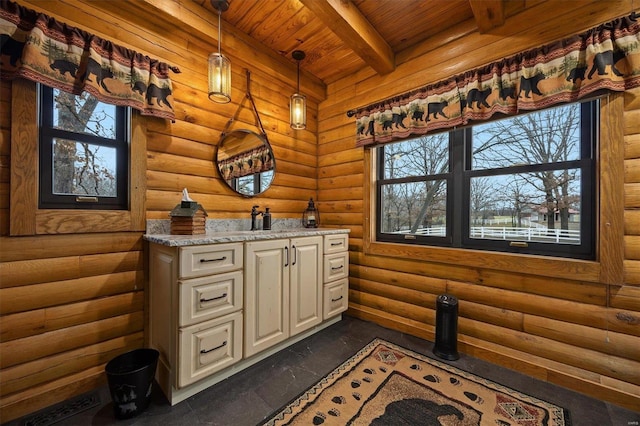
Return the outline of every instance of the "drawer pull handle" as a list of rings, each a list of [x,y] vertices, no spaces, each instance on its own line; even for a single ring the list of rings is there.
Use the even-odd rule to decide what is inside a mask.
[[[203,303],[212,301],[222,299],[227,297],[227,293],[223,293],[221,296],[215,297],[209,299],[203,298],[200,299],[200,302]]]
[[[200,262],[203,263],[209,262],[222,261],[226,260],[227,258],[228,257],[224,256],[220,258],[210,259],[200,259]]]
[[[344,296],[341,296],[335,299],[332,298],[331,301],[334,302],[338,301],[344,298],[342,297]]]
[[[339,270],[343,268],[344,266],[345,265],[341,265],[337,267],[331,267],[331,270]]]
[[[338,243],[331,243],[331,246],[339,246],[343,244],[340,242],[336,242]]]
[[[214,348],[208,350],[204,349],[203,349],[199,352],[202,354],[206,354],[221,348],[227,345],[227,341],[224,341],[222,344]]]

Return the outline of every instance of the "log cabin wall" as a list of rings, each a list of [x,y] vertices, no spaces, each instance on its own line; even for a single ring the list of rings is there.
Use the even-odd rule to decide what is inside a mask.
[[[373,197],[369,184],[372,180],[371,152],[355,146],[355,119],[345,116],[346,111],[440,80],[512,54],[577,33],[630,12],[630,2],[581,2],[579,9],[574,2],[554,2],[552,14],[544,1],[510,19],[509,24],[484,34],[469,31],[470,24],[453,27],[444,35],[452,42],[440,48],[424,43],[397,54],[397,70],[383,77],[367,70],[327,85],[328,99],[320,104],[318,121],[319,163],[318,195],[325,223],[350,228],[350,314],[433,341],[435,332],[435,306],[437,295],[447,292],[459,298],[458,348],[463,352],[631,409],[640,409],[640,232],[639,199],[640,115],[640,90],[606,98],[603,102],[600,159],[600,201],[599,262],[579,262],[448,249],[421,250],[412,246],[374,243],[368,236],[374,225],[370,203]]]
[[[12,109],[13,83],[0,81],[0,316],[0,422],[8,421],[90,390],[106,382],[104,364],[118,354],[144,345],[145,303],[145,267],[144,219],[168,219],[170,210],[180,201],[182,189],[188,187],[191,197],[202,204],[212,218],[249,218],[252,204],[271,207],[273,218],[300,218],[310,196],[316,198],[317,173],[316,106],[324,96],[325,85],[303,75],[300,83],[308,98],[308,130],[294,132],[289,126],[288,96],[295,91],[296,65],[274,54],[268,56],[258,45],[248,43],[222,24],[222,51],[232,62],[232,103],[223,105],[208,100],[206,68],[208,54],[217,50],[217,42],[207,36],[217,33],[217,16],[205,10],[197,17],[181,17],[190,27],[175,24],[171,15],[181,15],[178,4],[146,2],[119,2],[115,8],[112,2],[17,0],[21,5],[47,14],[61,21],[179,67],[181,74],[173,74],[176,122],[138,117],[139,131],[133,143],[147,148],[132,162],[146,171],[146,182],[141,182],[132,195],[145,202],[140,219],[125,231],[114,232],[113,225],[98,218],[88,223],[104,232],[71,232],[60,223],[53,226],[37,223],[36,236],[9,236],[10,216],[20,220],[20,212],[10,213],[11,163],[22,167],[16,153],[11,159],[11,138],[24,118]],[[220,134],[243,100],[247,89],[245,68],[251,71],[251,92],[274,152],[277,170],[272,186],[264,195],[250,199],[233,194],[221,180],[213,162]],[[250,103],[245,100],[237,122],[230,127],[257,130]]]

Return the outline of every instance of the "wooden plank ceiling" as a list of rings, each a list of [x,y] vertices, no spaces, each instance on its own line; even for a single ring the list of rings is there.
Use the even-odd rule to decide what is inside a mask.
[[[525,0],[304,0],[228,0],[228,9],[222,13],[223,29],[227,23],[272,51],[295,63],[290,54],[295,50],[303,50],[307,57],[301,61],[301,69],[327,84],[369,67],[379,74],[384,75],[394,70],[399,64],[399,52],[429,40],[434,47],[452,41],[449,29],[465,23],[465,30],[486,32],[503,25],[505,18],[525,8]],[[192,0],[212,13],[218,13],[209,0]]]

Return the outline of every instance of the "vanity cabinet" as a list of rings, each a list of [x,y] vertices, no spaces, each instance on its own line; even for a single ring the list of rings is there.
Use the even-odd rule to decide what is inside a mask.
[[[333,317],[348,309],[348,269],[349,265],[348,250],[348,235],[344,234],[324,235],[323,286],[323,320]]]
[[[148,333],[149,345],[160,352],[156,380],[169,401],[173,405],[340,320],[340,313],[347,309],[348,275],[348,238],[345,232],[306,230],[263,232],[224,232],[189,238],[169,235],[145,236],[149,242]]]
[[[311,236],[286,239],[245,242],[245,312],[244,356],[249,357],[275,345],[322,322],[323,318],[322,258],[323,254],[323,236]]]
[[[243,243],[226,244],[178,247],[167,247],[155,244],[150,244],[149,271],[150,286],[149,291],[149,336],[151,345],[160,351],[157,377],[160,386],[170,400],[175,392],[231,365],[242,359],[243,298]]]

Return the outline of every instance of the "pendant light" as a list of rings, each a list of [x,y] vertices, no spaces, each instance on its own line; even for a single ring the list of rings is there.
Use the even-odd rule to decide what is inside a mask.
[[[218,52],[211,53],[208,58],[208,97],[213,101],[219,103],[227,103],[231,101],[231,64],[228,58],[221,54],[221,14],[228,9],[229,5],[228,0],[211,0],[211,5],[218,10]]]
[[[297,60],[297,92],[292,95],[290,99],[290,125],[292,129],[300,130],[306,128],[306,97],[300,93],[300,61],[305,58],[305,52],[298,50],[292,51],[292,57]]]

